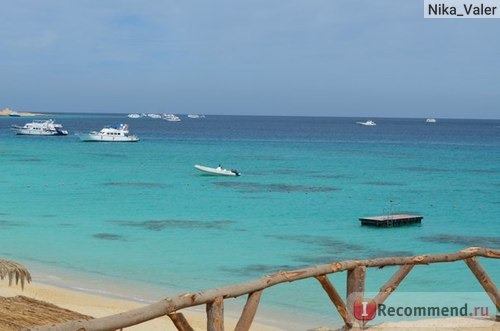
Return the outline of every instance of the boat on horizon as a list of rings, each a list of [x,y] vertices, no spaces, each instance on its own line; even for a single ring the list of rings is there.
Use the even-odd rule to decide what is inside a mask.
[[[230,170],[222,168],[221,164],[219,166],[215,168],[199,165],[195,165],[194,167],[198,170],[205,173],[212,175],[231,176],[240,176],[240,174],[237,170],[233,169]]]
[[[106,126],[98,132],[97,131],[93,131],[87,134],[77,134],[82,141],[89,142],[136,142],[140,139],[135,135],[130,135],[129,132],[128,125],[120,123],[113,126]]]
[[[374,121],[370,120],[363,122],[359,121],[355,123],[361,125],[366,126],[374,126],[377,124]]]
[[[206,115],[194,114],[188,114],[187,117],[193,119],[197,119],[206,117],[204,116]]]
[[[59,136],[68,135],[68,131],[63,129],[62,125],[54,122],[54,120],[51,119],[47,120],[34,120],[30,123],[26,123],[24,126],[12,125],[11,128],[15,131],[17,135],[27,135],[50,136]]]
[[[163,114],[162,117],[162,119],[167,121],[176,122],[181,121],[180,117],[176,116],[178,115],[172,114]]]
[[[427,118],[426,121],[426,123],[436,123],[436,119],[432,118]]]

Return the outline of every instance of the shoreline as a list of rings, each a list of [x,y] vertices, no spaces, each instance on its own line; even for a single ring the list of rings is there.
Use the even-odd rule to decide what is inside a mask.
[[[51,116],[48,114],[39,113],[27,112],[21,112],[15,111],[9,108],[6,108],[0,111],[0,116],[22,117],[44,116]]]
[[[77,271],[39,262],[16,260],[29,268],[34,276],[32,282],[25,285],[24,291],[20,286],[13,285],[9,287],[7,281],[0,282],[0,297],[10,297],[20,295],[54,304],[54,305],[96,318],[113,315],[149,305],[164,299],[176,297],[185,293],[208,291],[213,288],[195,289],[176,287],[167,287],[85,271]],[[341,331],[343,323],[340,316],[326,297],[323,305],[328,309],[328,313],[316,314],[304,307],[298,310],[287,307],[277,308],[269,305],[268,295],[264,294],[255,317],[251,330],[256,331]],[[500,323],[494,321],[494,314],[490,319],[457,317],[428,319],[372,321],[368,324],[368,329],[377,331],[404,330],[453,330],[457,331],[468,330],[500,330]],[[230,329],[236,326],[246,300],[246,296],[224,300],[224,325]],[[206,318],[205,305],[180,309],[195,331],[206,329]],[[169,318],[165,316],[126,329],[136,331],[177,330]]]
[[[204,292],[213,288],[188,288],[180,286],[166,285],[162,286],[145,282],[123,278],[117,278],[111,275],[97,274],[88,271],[68,269],[53,265],[48,265],[37,261],[18,259],[16,260],[29,268],[33,278],[32,283],[26,285],[25,290],[30,287],[41,285],[45,287],[71,292],[74,297],[80,294],[95,296],[101,298],[133,303],[135,308],[151,304],[167,298],[172,298],[190,292]],[[333,307],[332,316],[316,313],[310,306],[300,310],[276,306],[267,301],[272,297],[268,294],[264,294],[254,320],[252,330],[259,324],[266,326],[262,331],[275,331],[279,330],[286,331],[296,331],[313,330],[327,326],[338,330],[342,325],[342,320]],[[246,300],[246,295],[241,297],[224,300],[224,317],[227,323],[237,323]],[[205,305],[183,309],[181,312],[188,311],[200,312],[202,318],[206,320]],[[0,297],[3,294],[0,286]],[[303,314],[298,317],[297,312]],[[202,329],[206,329],[206,324]],[[48,301],[57,305],[57,303]]]
[[[4,281],[0,285],[0,296],[9,297],[20,295],[51,303],[63,308],[67,309],[97,318],[116,314],[124,312],[147,305],[147,304],[124,299],[113,298],[102,295],[94,294],[46,284],[35,281],[26,285],[23,291],[20,286],[9,286],[8,282]],[[127,328],[127,330],[140,331],[156,331],[165,330],[178,331],[169,318],[165,316]],[[188,308],[178,311],[183,313],[191,325],[196,330],[202,330],[206,329],[206,315],[203,307],[198,307]],[[260,321],[257,317],[252,326],[252,330],[259,331],[284,331],[284,329],[267,325]],[[225,325],[230,328],[235,328],[238,319],[227,314],[224,317]]]
[[[117,314],[145,306],[151,303],[146,300],[142,302],[125,297],[113,297],[113,292],[94,293],[89,289],[66,286],[62,284],[48,284],[37,280],[25,285],[23,291],[19,285],[8,286],[8,281],[3,280],[0,284],[0,297],[11,297],[20,295],[54,304],[60,307],[97,318]],[[416,330],[448,330],[463,331],[467,330],[484,331],[500,330],[500,322],[496,322],[494,315],[487,318],[471,318],[459,317],[427,319],[408,321],[385,322],[369,325],[367,329],[377,331]],[[276,315],[262,307],[257,313],[251,327],[251,331],[289,331],[293,330],[310,331],[337,331],[342,329],[337,325],[319,326],[303,322],[300,316],[294,314],[294,319],[289,319],[284,316]],[[164,316],[159,318],[126,328],[126,330],[137,331],[178,331],[168,316]],[[206,330],[206,314],[204,305],[179,310],[186,318],[194,330]],[[226,328],[233,330],[238,321],[241,308],[236,308],[235,302],[229,302],[224,308],[224,323]],[[332,314],[336,314],[332,306]]]

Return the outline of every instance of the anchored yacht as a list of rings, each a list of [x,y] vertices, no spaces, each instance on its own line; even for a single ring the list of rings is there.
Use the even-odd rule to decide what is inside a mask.
[[[96,142],[136,142],[140,139],[135,135],[129,135],[128,124],[118,124],[113,126],[107,126],[102,129],[98,132],[97,131],[93,131],[87,134],[78,134],[79,138],[83,141]]]
[[[68,131],[62,129],[62,125],[54,122],[51,118],[50,120],[35,120],[30,123],[26,123],[24,126],[12,125],[12,129],[19,135],[30,135],[51,136],[55,136],[68,135]]]

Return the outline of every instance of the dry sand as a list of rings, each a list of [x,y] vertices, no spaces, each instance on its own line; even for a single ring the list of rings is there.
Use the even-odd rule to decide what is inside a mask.
[[[60,307],[95,317],[101,317],[119,313],[144,306],[142,303],[131,301],[115,299],[57,287],[35,282],[27,284],[23,291],[19,286],[8,286],[8,282],[4,281],[0,283],[0,296],[9,297],[20,295],[51,303]],[[163,317],[125,329],[132,331],[178,331],[168,317]],[[199,310],[190,309],[185,309],[181,311],[195,330],[206,330],[206,316],[203,305]],[[252,330],[259,331],[276,331],[284,329],[263,325],[255,321],[252,325]],[[234,329],[238,320],[229,318],[225,316],[225,324],[228,329]]]
[[[47,114],[36,113],[28,112],[16,112],[9,108],[4,108],[6,109],[0,110],[0,116],[9,116],[14,112],[18,114],[18,116],[24,117],[27,116],[42,116]]]
[[[495,322],[494,318],[476,318],[454,317],[455,318],[439,319],[433,319],[405,322],[391,322],[383,323],[375,327],[368,328],[371,331],[395,331],[399,330],[422,331],[460,331],[464,330],[481,331],[496,331],[500,330],[500,322]]]
[[[101,317],[119,313],[143,306],[145,305],[137,302],[117,299],[85,293],[35,282],[27,285],[24,290],[17,286],[9,286],[4,280],[0,285],[0,296],[7,297],[21,295],[52,303],[60,307],[95,317]],[[449,318],[447,319],[437,319],[414,321],[409,322],[385,323],[368,328],[369,330],[384,331],[408,330],[421,331],[447,330],[462,331],[468,330],[479,331],[500,331],[500,322],[496,322],[492,319],[468,318]],[[125,329],[132,331],[177,331],[168,317],[163,317]],[[191,309],[185,309],[181,311],[195,330],[206,330],[206,317],[203,306]],[[286,328],[278,328],[266,325],[258,321],[258,313],[257,319],[252,325],[251,331],[271,331],[286,330]],[[233,329],[237,322],[237,318],[229,318],[225,316],[225,327],[229,330]],[[309,330],[329,331],[334,329],[318,327]],[[287,324],[283,321],[282,326]]]

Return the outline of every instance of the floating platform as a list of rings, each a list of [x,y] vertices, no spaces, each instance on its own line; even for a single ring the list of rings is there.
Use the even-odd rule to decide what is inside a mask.
[[[423,216],[418,215],[402,214],[395,214],[391,215],[386,215],[369,217],[359,218],[361,225],[375,226],[380,227],[387,227],[400,226],[412,224],[421,223]]]

